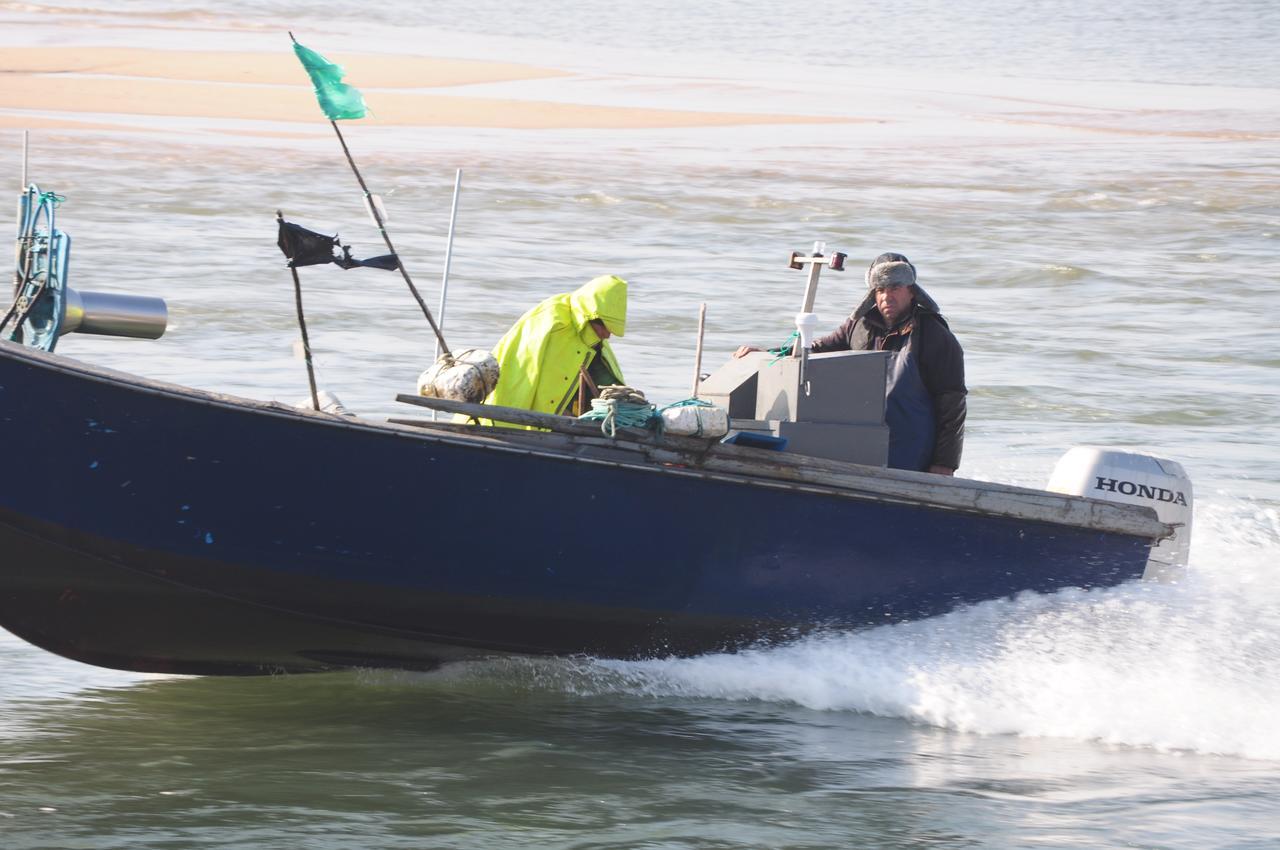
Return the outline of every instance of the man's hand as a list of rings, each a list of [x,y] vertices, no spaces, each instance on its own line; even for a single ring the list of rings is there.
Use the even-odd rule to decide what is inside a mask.
[[[930,473],[949,476],[954,476],[955,470],[944,466],[936,465],[932,465],[926,470]]]
[[[753,346],[743,345],[736,350],[733,355],[734,358],[742,358],[753,352],[761,351],[762,349]]]

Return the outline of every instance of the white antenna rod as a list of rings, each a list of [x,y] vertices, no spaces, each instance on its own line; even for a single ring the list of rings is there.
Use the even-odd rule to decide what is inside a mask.
[[[462,175],[462,170],[457,168],[453,194],[443,271],[439,306],[440,328],[444,328],[448,281],[450,271],[452,251]],[[440,353],[438,340],[435,351],[435,357],[438,361]]]
[[[444,326],[449,272],[450,274],[452,251],[462,175],[462,169],[456,170],[447,241],[442,277],[439,307],[440,326],[442,331]],[[438,361],[440,356],[440,348],[438,339],[435,350],[435,360]],[[438,411],[432,410],[432,421],[438,420]]]
[[[25,191],[28,185],[28,175],[29,131],[24,129],[23,134],[22,159],[22,183],[20,189]]]

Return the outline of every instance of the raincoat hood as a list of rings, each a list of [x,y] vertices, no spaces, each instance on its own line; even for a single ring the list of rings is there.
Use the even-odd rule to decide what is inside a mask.
[[[593,319],[601,319],[612,334],[623,336],[627,306],[627,283],[619,277],[607,275],[595,278],[572,292],[553,296],[526,312],[507,332],[492,351],[500,366],[500,378],[485,403],[550,413],[562,413],[576,393],[582,370],[589,368],[598,356],[617,380],[622,383],[622,374],[608,340],[601,340],[589,322]]]
[[[627,304],[627,284],[625,280],[613,275],[605,275],[593,279],[568,295],[568,301],[576,323],[583,330],[592,319],[600,319],[612,334],[620,337],[625,336]]]

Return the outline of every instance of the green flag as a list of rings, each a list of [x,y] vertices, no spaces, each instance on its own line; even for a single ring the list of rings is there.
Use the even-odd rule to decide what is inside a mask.
[[[345,71],[339,66],[331,63],[321,55],[294,41],[295,53],[307,72],[315,88],[315,93],[321,109],[330,120],[357,119],[366,116],[366,107],[361,92],[341,81]]]

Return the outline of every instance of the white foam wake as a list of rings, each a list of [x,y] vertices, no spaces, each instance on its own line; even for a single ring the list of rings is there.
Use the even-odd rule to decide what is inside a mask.
[[[1216,502],[1198,509],[1192,573],[1184,582],[1173,586],[1138,583],[1103,591],[1068,591],[982,604],[940,618],[855,633],[816,637],[785,647],[724,655],[646,662],[602,662],[601,685],[657,696],[687,696],[788,702],[819,710],[850,710],[898,717],[969,732],[1063,737],[1166,749],[1280,760],[1280,624],[1280,573],[1276,569],[1280,527],[1275,509],[1238,501]]]

